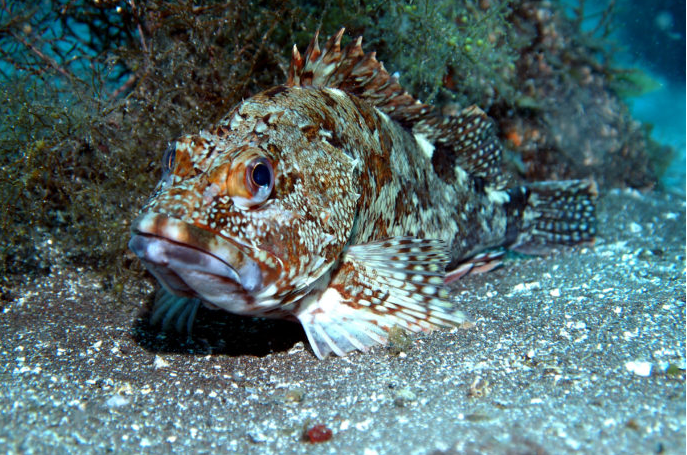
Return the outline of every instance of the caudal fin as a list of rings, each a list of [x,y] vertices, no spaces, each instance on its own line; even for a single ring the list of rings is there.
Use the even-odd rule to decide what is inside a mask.
[[[508,213],[507,245],[510,249],[531,254],[542,254],[557,244],[571,245],[586,242],[592,242],[596,234],[595,202],[597,195],[597,187],[594,181],[586,180],[571,180],[533,183],[509,191],[511,199],[507,207]]]

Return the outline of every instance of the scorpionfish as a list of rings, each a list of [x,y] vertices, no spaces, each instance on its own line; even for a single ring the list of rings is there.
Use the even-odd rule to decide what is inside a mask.
[[[508,188],[500,170],[501,149],[491,120],[475,105],[445,116],[437,108],[414,99],[371,53],[363,53],[361,37],[342,49],[343,28],[320,49],[317,33],[302,56],[294,45],[287,82],[244,100],[211,128],[177,139],[164,154],[162,179],[133,225],[129,246],[162,285],[152,318],[189,330],[199,304],[241,315],[299,320],[317,358],[387,343],[390,329],[397,327],[413,333],[462,324],[467,318],[451,299],[445,283],[471,271],[490,269],[504,249],[538,252],[553,244],[573,244],[594,240],[596,185],[591,181],[542,182]]]

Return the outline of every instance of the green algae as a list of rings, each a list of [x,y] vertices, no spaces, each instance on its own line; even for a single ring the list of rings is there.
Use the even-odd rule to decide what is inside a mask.
[[[475,103],[487,108],[495,91],[508,96],[513,90],[511,79],[515,68],[516,46],[511,41],[514,37],[508,33],[510,6],[508,1],[421,1],[356,0],[349,2],[316,1],[307,3],[310,17],[305,20],[307,31],[321,27],[323,35],[329,36],[344,25],[351,36],[364,36],[363,46],[367,50],[374,50],[390,72],[398,72],[401,84],[411,93],[428,103],[453,101],[466,105]],[[310,34],[306,34],[301,42],[307,42]]]
[[[627,69],[616,69],[610,76],[611,89],[622,98],[639,97],[657,90],[661,87],[660,82],[642,70],[633,68]]]
[[[50,272],[57,258],[99,269],[108,287],[120,293],[125,279],[145,276],[141,266],[127,249],[129,224],[159,178],[159,160],[169,141],[181,134],[210,125],[242,99],[285,80],[292,45],[296,42],[302,51],[318,28],[322,40],[345,25],[348,40],[363,34],[365,51],[374,51],[390,72],[398,72],[401,82],[413,95],[451,110],[474,103],[487,110],[505,139],[512,131],[523,137],[523,145],[506,150],[515,176],[530,178],[561,178],[594,176],[611,185],[649,186],[658,171],[647,164],[652,145],[622,110],[613,118],[585,119],[589,124],[610,125],[625,142],[596,150],[603,158],[597,167],[581,165],[575,157],[575,137],[560,145],[554,139],[563,134],[551,126],[562,120],[570,121],[565,112],[551,113],[564,97],[586,89],[590,76],[596,85],[589,98],[597,101],[612,73],[607,65],[594,59],[600,44],[585,36],[548,3],[522,1],[392,1],[386,0],[253,2],[246,0],[208,3],[150,1],[130,3],[51,0],[37,8],[18,1],[5,3],[0,15],[0,93],[4,102],[0,104],[0,195],[4,202],[0,227],[0,286],[25,274]],[[526,142],[535,131],[538,139]]]
[[[286,25],[284,8],[271,9],[248,1],[197,6],[192,3],[147,2],[123,7],[115,2],[67,2],[55,0],[33,9],[22,2],[8,2],[0,13],[0,49],[4,64],[0,71],[1,114],[0,139],[0,195],[3,200],[0,234],[5,240],[0,249],[0,273],[3,283],[34,271],[48,272],[55,266],[54,249],[62,260],[94,266],[119,289],[123,278],[144,273],[127,249],[129,224],[159,177],[158,161],[168,142],[185,131],[197,130],[216,120],[242,98],[285,79],[280,52],[269,39],[277,24]]]

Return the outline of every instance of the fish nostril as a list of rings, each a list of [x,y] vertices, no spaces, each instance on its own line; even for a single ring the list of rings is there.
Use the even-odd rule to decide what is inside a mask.
[[[176,142],[173,142],[168,146],[163,155],[162,161],[162,165],[163,177],[172,172],[173,172],[176,159]]]

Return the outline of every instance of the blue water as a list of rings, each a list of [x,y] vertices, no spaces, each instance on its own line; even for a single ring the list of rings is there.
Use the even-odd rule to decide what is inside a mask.
[[[623,7],[616,22],[618,28],[615,34],[621,43],[628,47],[618,58],[642,69],[660,83],[660,88],[637,98],[627,100],[634,117],[643,122],[653,125],[652,135],[658,142],[673,146],[677,153],[668,170],[662,177],[662,184],[667,189],[685,194],[685,160],[686,126],[685,54],[685,0],[671,0],[658,2],[642,0],[634,0],[620,3]]]
[[[661,182],[664,188],[674,192],[685,193],[685,148],[686,138],[685,127],[686,123],[685,84],[663,80],[660,89],[637,98],[627,100],[634,117],[639,120],[653,125],[652,136],[658,142],[672,146],[677,152],[668,169],[662,177]]]
[[[615,12],[611,23],[612,31],[610,38],[615,63],[623,67],[640,69],[659,83],[659,88],[640,97],[625,99],[634,118],[653,126],[652,137],[659,143],[672,146],[677,152],[667,171],[661,178],[661,186],[669,191],[685,194],[686,92],[685,59],[686,54],[685,35],[685,0],[616,0],[614,4]],[[585,18],[582,29],[593,30],[606,9],[611,5],[612,0],[585,1]],[[561,0],[571,11],[579,5],[578,0]]]

